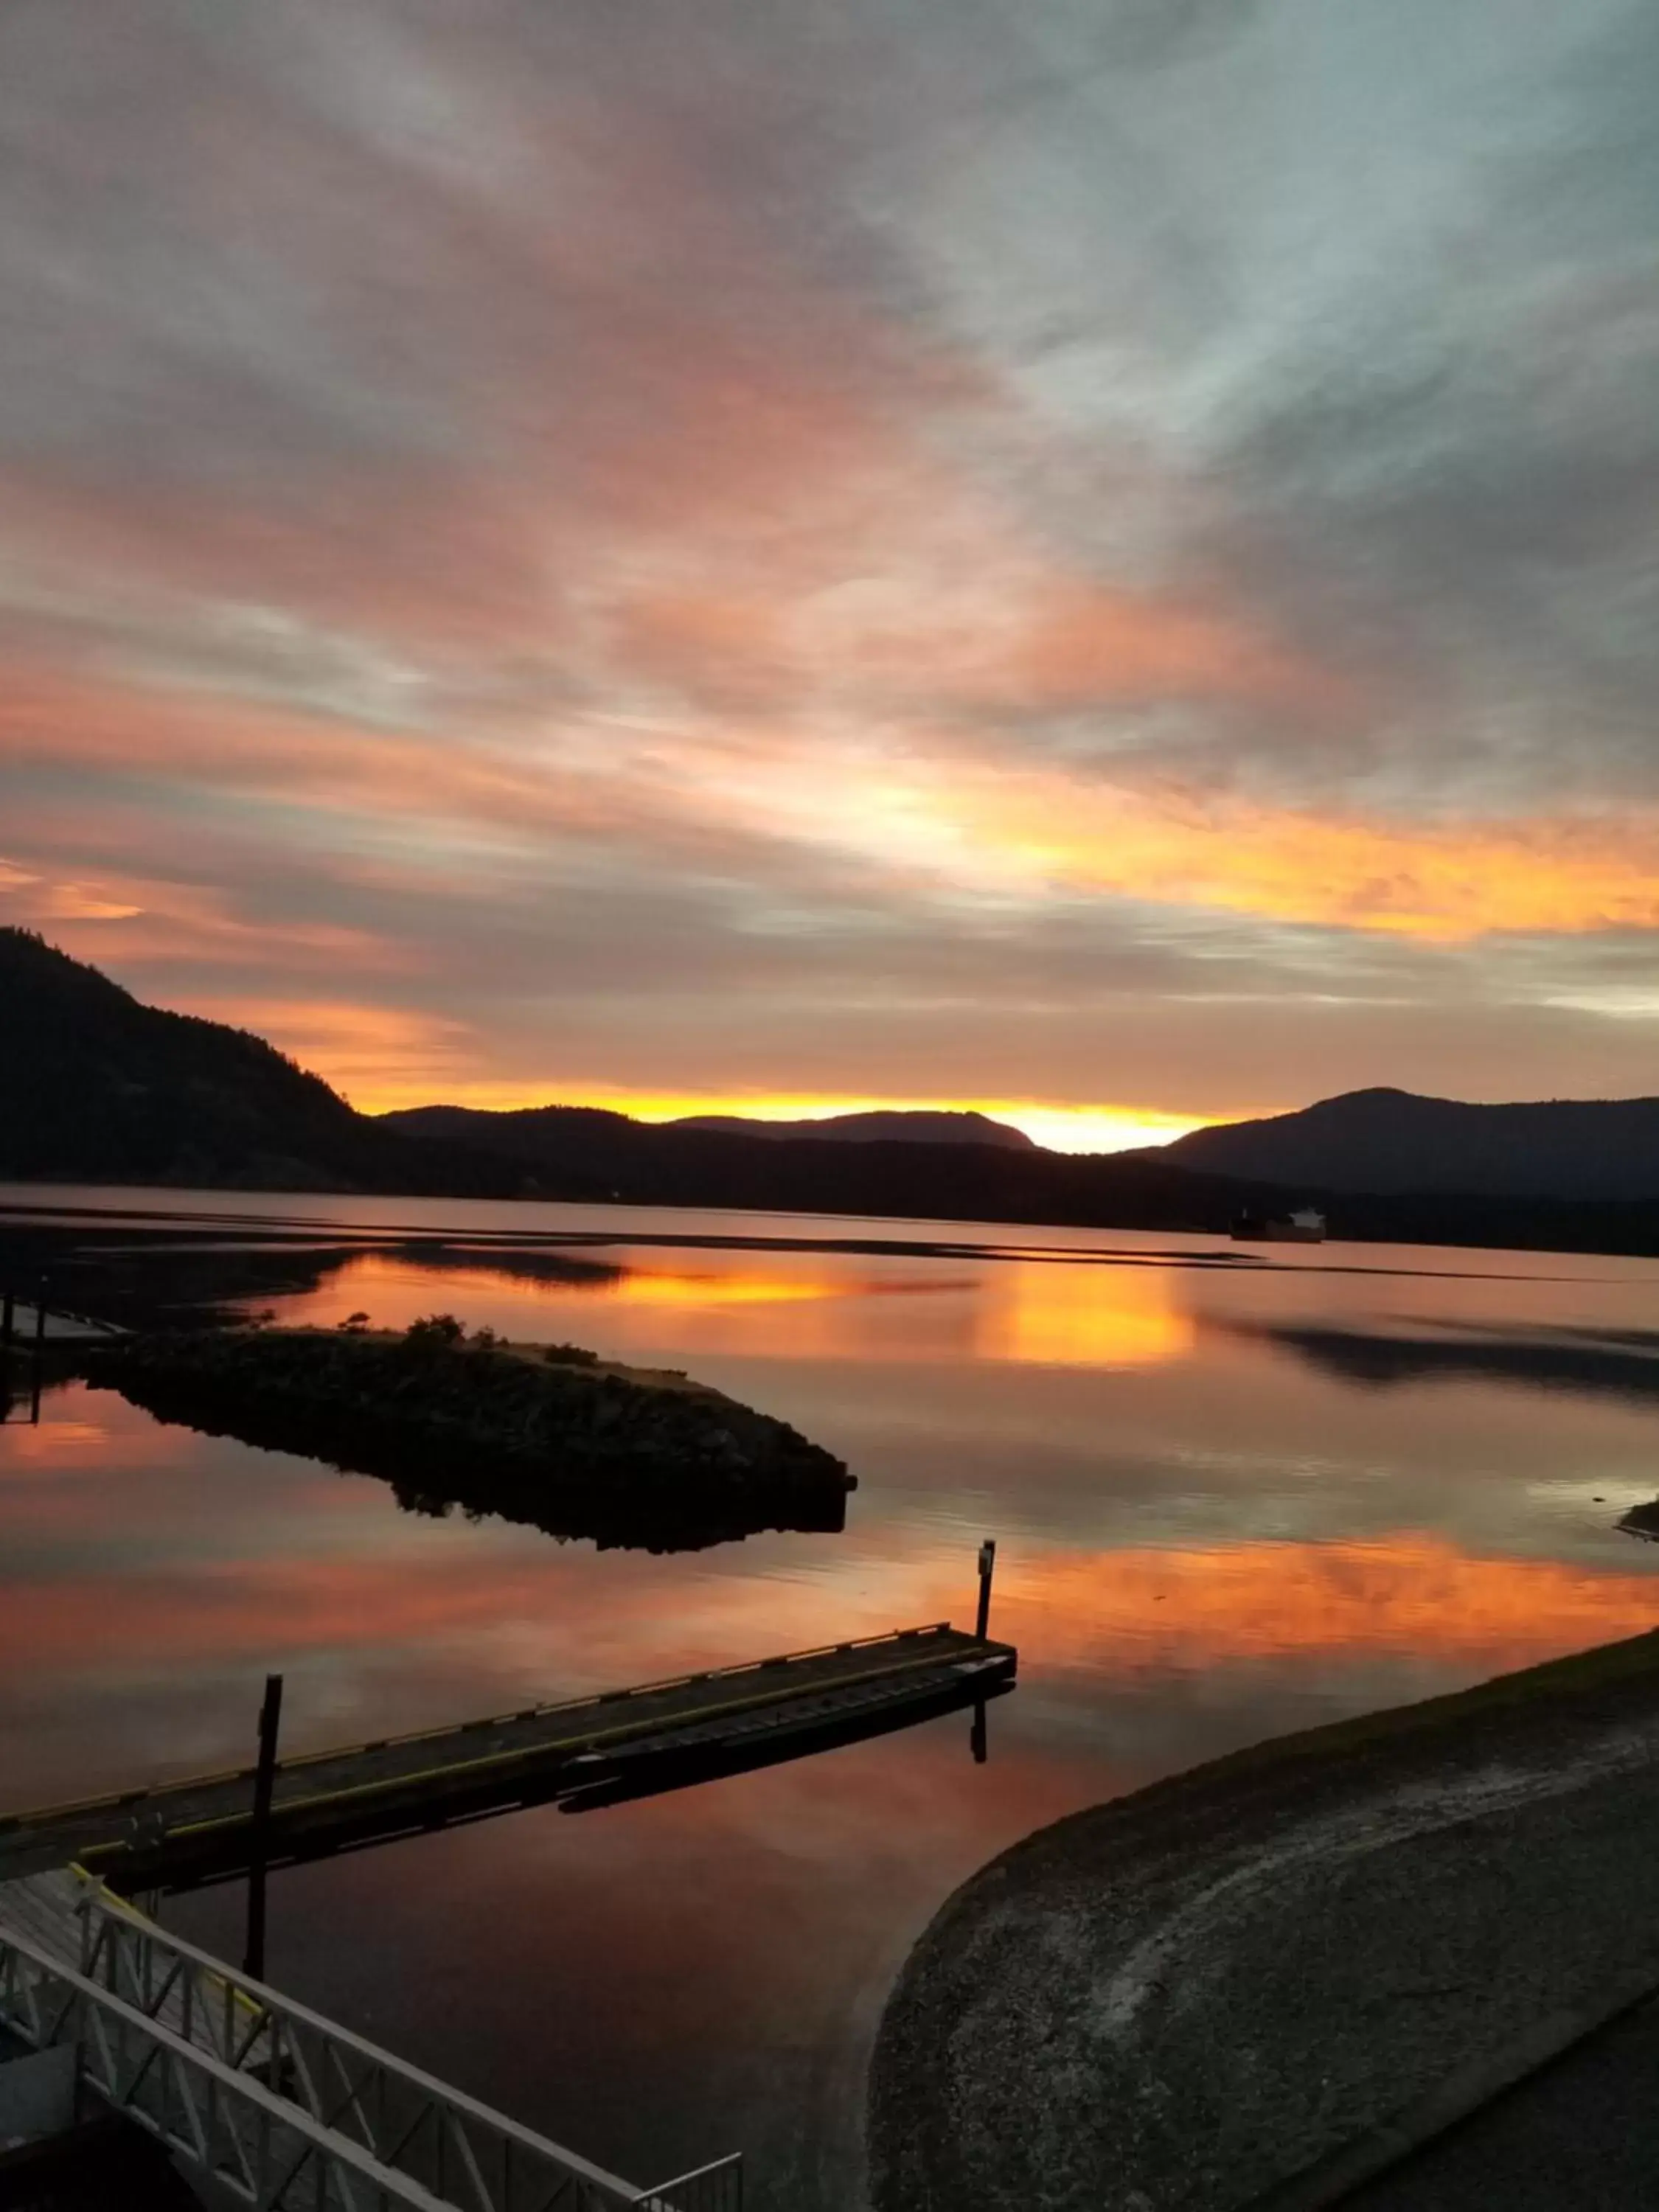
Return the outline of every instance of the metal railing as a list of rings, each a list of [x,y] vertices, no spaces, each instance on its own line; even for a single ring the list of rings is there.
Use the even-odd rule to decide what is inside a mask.
[[[38,1327],[53,1317],[75,1323],[99,1336],[118,1338],[131,1333],[123,1325],[47,1302],[39,1289],[27,1292],[0,1285],[0,1347],[32,1349]],[[18,1315],[26,1310],[29,1320],[20,1323]]]
[[[88,1881],[78,1970],[23,1934],[0,1927],[0,2021],[38,2048],[72,2044],[82,2080],[111,2106],[143,2124],[182,2160],[261,2212],[741,2212],[742,2160],[737,2155],[641,2191],[161,1929]]]

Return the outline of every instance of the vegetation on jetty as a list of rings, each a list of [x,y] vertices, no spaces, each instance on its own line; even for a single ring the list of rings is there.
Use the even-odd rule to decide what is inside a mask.
[[[332,1331],[260,1328],[141,1335],[88,1354],[86,1374],[161,1419],[387,1479],[410,1510],[497,1514],[558,1534],[660,1550],[696,1547],[775,1528],[835,1531],[842,1527],[850,1479],[843,1463],[782,1423],[674,1373],[620,1368],[575,1346],[516,1346],[440,1315],[415,1322],[403,1335],[369,1332],[361,1320]]]

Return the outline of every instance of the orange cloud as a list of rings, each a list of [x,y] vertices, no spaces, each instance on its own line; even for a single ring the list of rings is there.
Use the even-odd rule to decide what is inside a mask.
[[[1641,810],[1578,817],[1419,823],[1314,808],[1273,807],[1245,797],[1071,775],[1037,767],[1001,769],[951,758],[938,745],[897,765],[844,765],[836,778],[782,766],[767,781],[772,805],[890,858],[992,891],[1034,896],[1052,884],[1169,905],[1213,908],[1278,921],[1340,927],[1446,944],[1500,930],[1564,934],[1659,925],[1659,817]]]
[[[110,896],[106,892],[79,882],[61,882],[49,887],[37,902],[35,911],[45,920],[70,921],[95,921],[129,920],[143,913],[143,908]]]
[[[79,957],[99,962],[116,953],[125,961],[179,956],[195,963],[231,965],[278,957],[293,967],[383,969],[402,959],[401,952],[366,932],[299,917],[245,919],[235,914],[233,890],[115,872],[76,881],[54,880],[43,873],[11,883],[0,877],[0,921],[33,927],[52,924],[52,936]],[[198,1000],[188,1011],[217,1011],[218,1018],[253,1025],[233,1006]]]
[[[1081,775],[1034,763],[1015,769],[961,755],[936,726],[903,744],[815,743],[750,727],[685,726],[574,749],[527,732],[483,739],[383,731],[360,736],[330,719],[190,692],[136,690],[20,668],[0,705],[0,752],[22,764],[93,770],[86,798],[52,833],[77,859],[63,868],[15,841],[0,874],[0,903],[8,919],[54,926],[81,955],[331,969],[362,975],[419,958],[367,929],[242,906],[232,853],[287,852],[368,890],[501,885],[500,855],[531,868],[538,852],[598,839],[657,870],[731,868],[782,866],[793,848],[879,873],[893,892],[939,890],[1038,906],[1057,890],[1452,945],[1494,931],[1562,934],[1659,927],[1659,820],[1652,813],[1419,822]],[[550,1095],[600,1100],[595,1071],[561,1067],[509,1082],[483,1064],[455,1024],[384,1012],[348,1028],[289,992],[278,1039],[373,1107],[418,1102],[441,1086],[478,1104],[520,1104]],[[191,847],[189,882],[131,865],[147,822],[167,845],[170,788],[221,792],[234,809],[216,846]],[[1156,1140],[1168,1127],[1133,1130],[1131,1109],[1097,1105],[1115,1128],[1042,1129],[1014,1103],[996,1110],[1072,1150]],[[1167,611],[1132,672],[1174,676],[1204,630]],[[1231,637],[1214,632],[1212,672],[1258,658],[1261,682],[1305,680],[1269,647]],[[137,766],[160,787],[154,800],[99,800],[97,772],[128,776]],[[252,1000],[239,1014],[228,994],[211,1009],[260,1026]],[[100,871],[87,864],[102,843],[126,859]],[[222,886],[196,876],[219,866]],[[326,833],[308,842],[307,817]]]
[[[421,1012],[355,1001],[262,998],[258,995],[197,997],[191,1011],[257,1032],[325,1079],[362,1111],[379,1112],[397,1105],[453,1101],[465,1087],[465,1072],[477,1063],[480,1047],[465,1023]]]
[[[1416,824],[1232,802],[1157,809],[1130,793],[1059,793],[1036,787],[1002,793],[993,836],[1064,881],[1146,897],[1208,905],[1279,921],[1342,926],[1431,941],[1454,942],[1496,930],[1565,933],[1659,925],[1659,822],[1639,812],[1579,819]]]

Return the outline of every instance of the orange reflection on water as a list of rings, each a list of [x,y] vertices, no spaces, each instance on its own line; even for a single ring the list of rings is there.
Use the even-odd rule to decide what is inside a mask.
[[[1496,1673],[1567,1651],[1644,1632],[1659,1625],[1659,1583],[1650,1575],[1594,1572],[1552,1559],[1472,1555],[1439,1535],[1408,1529],[1360,1542],[1264,1541],[1200,1547],[1048,1553],[999,1563],[996,1601],[998,1630],[1040,1664],[1092,1673],[1132,1665],[1212,1663],[1255,1656],[1405,1655]]]
[[[884,1268],[851,1255],[795,1251],[748,1255],[713,1251],[689,1267],[605,1247],[570,1254],[574,1273],[566,1278],[482,1263],[459,1271],[452,1261],[441,1274],[394,1254],[367,1252],[354,1258],[289,1311],[289,1319],[326,1327],[355,1309],[368,1310],[375,1327],[398,1328],[441,1303],[471,1326],[487,1324],[519,1342],[574,1336],[611,1356],[650,1364],[713,1352],[794,1359],[915,1358],[942,1335],[953,1355],[969,1353],[979,1278],[918,1273],[906,1262]],[[908,1302],[904,1329],[895,1329],[886,1316],[895,1297]]]
[[[583,1305],[617,1355],[648,1357],[671,1341],[685,1349],[808,1359],[951,1357],[1002,1363],[1111,1368],[1170,1363],[1193,1351],[1196,1328],[1168,1268],[1020,1259],[971,1261],[972,1273],[944,1273],[937,1261],[878,1263],[836,1252],[711,1253],[679,1266],[609,1249],[593,1254],[594,1274],[563,1280],[483,1263],[442,1277],[441,1294],[471,1324],[484,1321],[512,1337],[582,1330],[572,1305]],[[379,1326],[402,1326],[440,1296],[438,1278],[398,1255],[368,1252],[351,1260],[296,1317],[325,1322],[362,1305]],[[908,1304],[902,1328],[891,1326],[889,1302],[898,1297]]]
[[[598,1287],[605,1299],[640,1306],[693,1310],[732,1306],[787,1304],[857,1296],[869,1287],[844,1279],[785,1277],[772,1270],[746,1274],[736,1271],[720,1273],[676,1273],[630,1269],[625,1275]]]
[[[15,1409],[5,1425],[5,1458],[10,1464],[31,1467],[100,1465],[110,1443],[110,1430],[102,1424],[52,1418],[49,1402],[38,1425],[28,1420],[26,1414]]]
[[[1192,1352],[1195,1332],[1192,1317],[1176,1300],[1171,1272],[1156,1267],[1012,1261],[988,1270],[974,1349],[983,1358],[1037,1364],[1111,1367],[1146,1365],[1179,1359]]]
[[[455,1554],[416,1522],[401,1557],[279,1555],[204,1563],[173,1573],[70,1573],[5,1591],[0,1659],[71,1671],[101,1650],[150,1662],[201,1662],[246,1653],[347,1651],[431,1644],[505,1653],[551,1681],[571,1665],[573,1634],[617,1681],[925,1620],[967,1619],[971,1600],[960,1559],[928,1547],[860,1561],[844,1585],[833,1572],[811,1581],[710,1578],[696,1565],[669,1578],[655,1563],[592,1579],[585,1550],[493,1553],[485,1537],[457,1575]],[[1243,1542],[1191,1547],[1022,1553],[1006,1544],[997,1572],[992,1632],[1018,1644],[1025,1676],[1074,1674],[1120,1681],[1138,1672],[1277,1659],[1411,1657],[1464,1674],[1498,1673],[1562,1652],[1644,1632],[1659,1624],[1659,1583],[1644,1573],[1595,1573],[1550,1559],[1469,1554],[1440,1536],[1407,1530],[1363,1542]]]

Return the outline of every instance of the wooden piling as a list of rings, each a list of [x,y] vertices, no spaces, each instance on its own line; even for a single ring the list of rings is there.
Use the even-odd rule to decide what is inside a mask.
[[[258,1759],[255,1777],[247,1912],[246,1948],[243,1970],[255,1980],[263,1980],[264,1967],[267,1867],[271,1806],[276,1765],[276,1753],[283,1677],[267,1675],[258,1729]]]
[[[990,1601],[996,1549],[995,1540],[987,1539],[981,1544],[979,1553],[979,1589],[975,1634],[981,1642],[988,1638]]]

